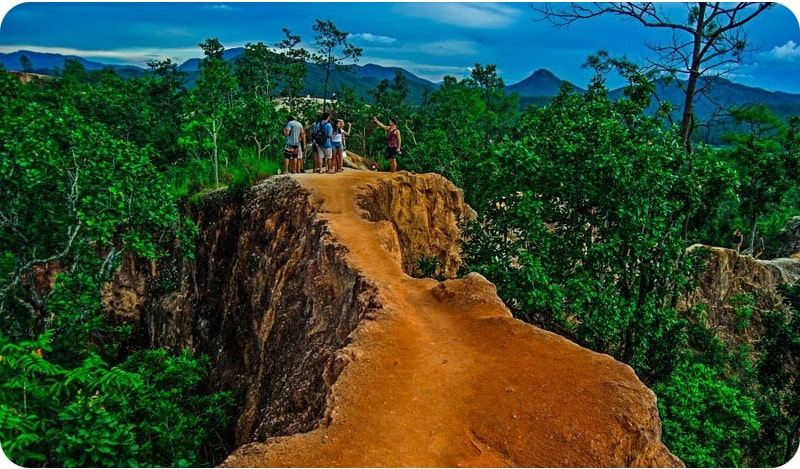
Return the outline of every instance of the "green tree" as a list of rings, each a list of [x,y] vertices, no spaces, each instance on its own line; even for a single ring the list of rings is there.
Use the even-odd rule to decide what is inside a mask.
[[[517,316],[565,335],[594,350],[607,353],[632,366],[646,382],[653,383],[668,376],[678,359],[677,348],[685,342],[681,322],[672,306],[691,278],[695,262],[684,253],[681,221],[716,196],[703,188],[718,186],[714,181],[727,175],[713,160],[694,158],[705,165],[691,164],[674,134],[664,131],[660,120],[644,116],[653,84],[641,75],[632,74],[625,98],[612,102],[599,76],[584,94],[576,94],[568,83],[546,108],[529,110],[523,122],[529,136],[518,142],[502,143],[483,167],[484,184],[495,197],[479,209],[484,211],[480,227],[469,235],[470,266],[486,274]]]
[[[161,61],[148,61],[151,73],[144,78],[143,91],[143,99],[145,103],[143,120],[148,131],[146,141],[151,143],[160,157],[157,162],[160,166],[179,161],[185,157],[185,153],[180,149],[178,142],[180,138],[188,92],[186,88],[186,73],[180,70],[177,64],[168,59]]]
[[[499,141],[515,127],[518,114],[516,110],[519,106],[518,96],[505,93],[505,83],[497,74],[495,65],[489,65],[485,67],[480,64],[476,63],[472,69],[470,78],[467,83],[478,88],[481,94],[481,99],[485,104],[488,112],[481,124],[485,133],[483,148],[488,149],[491,141]]]
[[[413,124],[418,143],[411,150],[406,158],[410,168],[419,171],[433,171],[444,175],[464,189],[467,201],[480,212],[494,196],[484,173],[497,170],[492,152],[493,146],[507,139],[517,138],[519,130],[519,104],[517,95],[506,95],[503,80],[496,75],[496,66],[475,64],[470,77],[459,81],[452,77],[446,77],[442,85],[426,97],[420,109],[413,113]]]
[[[486,118],[487,108],[478,89],[464,80],[460,82],[453,77],[447,75],[440,87],[429,95],[414,118],[414,124],[420,144],[405,158],[410,169],[422,172],[432,171],[443,175],[465,190],[467,201],[474,207],[480,206],[478,199],[486,193],[471,188],[466,183],[467,173],[479,173],[481,168],[476,163],[486,156],[480,152],[484,143],[482,121]]]
[[[31,61],[29,57],[28,56],[24,54],[20,56],[19,61],[22,71],[26,73],[31,73],[33,69],[33,66]]]
[[[800,362],[800,318],[797,313],[800,309],[800,287],[784,285],[779,288],[787,306],[787,310],[766,312],[761,315],[763,331],[756,347],[759,353],[756,367],[760,388],[757,395],[762,398],[761,407],[763,430],[759,437],[753,439],[751,447],[757,456],[753,465],[765,467],[775,467],[785,464],[793,458],[798,450],[798,435],[800,431],[800,371],[797,366]]]
[[[149,136],[149,130],[144,120],[147,102],[142,96],[141,81],[134,79],[125,79],[115,72],[112,68],[108,67],[101,70],[88,72],[84,83],[73,82],[68,90],[63,90],[70,94],[70,100],[87,120],[103,124],[112,137],[123,140],[136,143],[141,146],[150,143]]]
[[[239,104],[235,107],[233,118],[235,125],[232,130],[232,134],[242,134],[244,138],[239,139],[240,144],[255,143],[256,156],[260,160],[264,151],[268,149],[277,154],[278,144],[280,134],[279,113],[276,109],[275,96],[276,90],[282,79],[284,67],[279,62],[280,58],[262,43],[254,44],[248,43],[245,47],[244,54],[238,58],[235,74],[241,91]]]
[[[130,254],[157,261],[178,243],[188,249],[194,227],[181,216],[163,177],[155,170],[150,152],[111,135],[103,124],[87,120],[73,104],[65,101],[59,90],[21,85],[2,73],[0,111],[5,117],[0,125],[0,332],[0,444],[14,462],[28,466],[156,466],[197,465],[203,461],[202,448],[227,423],[228,394],[201,395],[198,385],[208,362],[188,356],[168,357],[164,352],[141,352],[118,362],[118,344],[128,339],[128,330],[106,322],[101,309],[101,288],[110,280],[123,256]]]
[[[163,255],[165,247],[158,239],[173,239],[185,222],[178,212],[163,178],[152,166],[150,151],[140,149],[129,143],[110,136],[102,125],[87,121],[74,107],[55,101],[52,108],[40,102],[39,96],[53,91],[11,84],[17,88],[14,99],[5,102],[0,149],[0,177],[2,181],[0,219],[3,229],[0,239],[4,262],[0,290],[1,305],[9,315],[4,317],[4,331],[13,331],[12,336],[27,337],[44,327],[56,326],[65,333],[75,333],[79,325],[94,320],[95,298],[76,292],[76,307],[72,309],[66,300],[56,308],[50,302],[60,289],[51,289],[49,282],[37,282],[35,273],[44,269],[63,273],[65,290],[83,291],[82,284],[100,286],[113,271],[123,252],[128,251],[153,259]],[[59,307],[66,309],[74,316],[81,305],[87,306],[79,317],[53,315]],[[147,190],[142,190],[143,180],[151,182]],[[85,336],[73,340],[81,344]]]
[[[191,116],[186,126],[182,141],[184,145],[194,150],[196,154],[203,155],[210,151],[214,172],[215,185],[219,186],[219,180],[220,136],[228,123],[234,106],[235,93],[237,86],[230,64],[223,58],[224,48],[217,38],[207,40],[200,44],[205,56],[200,65],[201,76],[192,90],[187,104]]]
[[[312,61],[324,68],[325,76],[323,91],[323,111],[327,111],[327,98],[330,74],[333,69],[337,69],[346,68],[345,63],[350,60],[357,62],[363,51],[348,42],[349,33],[341,31],[329,20],[325,21],[317,19],[315,24],[311,27],[316,33],[314,44],[318,47],[317,52],[311,53],[310,57]]]
[[[672,42],[648,44],[657,58],[649,60],[650,67],[662,74],[674,78],[683,91],[684,97],[681,109],[682,114],[679,133],[683,147],[688,153],[693,150],[692,140],[697,124],[694,112],[694,103],[698,96],[707,91],[700,78],[704,76],[719,76],[730,72],[740,63],[747,53],[748,42],[746,26],[775,4],[771,3],[748,3],[699,2],[685,3],[684,20],[675,20],[670,7],[656,3],[625,2],[621,3],[572,3],[560,5],[546,3],[533,7],[543,18],[558,26],[567,26],[576,21],[588,20],[603,15],[616,16],[637,22],[647,28],[670,30]]]
[[[64,66],[59,83],[68,86],[77,83],[85,83],[88,79],[88,72],[82,63],[74,59],[66,59],[64,62]]]
[[[290,30],[283,28],[285,38],[275,45],[280,49],[280,57],[279,61],[282,78],[281,96],[287,98],[288,106],[291,113],[298,113],[298,108],[301,102],[300,98],[300,94],[304,86],[304,82],[307,72],[307,67],[306,62],[309,57],[308,51],[298,46],[301,42],[300,36],[291,34]]]
[[[396,70],[393,82],[386,79],[381,80],[375,89],[367,91],[374,98],[374,105],[379,114],[397,115],[409,94],[409,89],[408,80],[402,72]]]
[[[658,384],[653,388],[658,397],[658,404],[664,431],[664,443],[690,467],[747,467],[750,463],[742,449],[757,436],[760,429],[754,401],[733,386],[729,385],[724,378],[705,365],[698,363],[682,362],[667,381]]]
[[[236,60],[235,74],[238,86],[244,93],[259,96],[268,101],[275,97],[280,78],[277,67],[277,56],[265,43],[259,42],[257,43],[247,43],[244,48],[244,52]]]
[[[732,108],[731,113],[736,123],[745,126],[746,131],[727,134],[727,140],[734,145],[728,154],[739,176],[737,192],[738,205],[738,215],[749,223],[749,249],[752,254],[758,250],[757,243],[759,221],[773,212],[781,212],[780,205],[786,195],[800,184],[800,175],[797,170],[800,166],[800,153],[787,144],[787,126],[783,121],[775,116],[763,105]],[[784,223],[789,219],[782,219]]]
[[[0,333],[0,349],[3,359],[0,363],[0,442],[10,460],[22,466],[67,467],[197,467],[220,459],[219,435],[229,420],[228,410],[232,405],[231,393],[201,394],[198,385],[209,369],[207,356],[196,360],[187,352],[173,356],[162,350],[144,351],[132,354],[120,365],[111,367],[96,354],[90,354],[76,367],[65,367],[48,361],[50,335],[46,332],[36,340],[14,343]]]

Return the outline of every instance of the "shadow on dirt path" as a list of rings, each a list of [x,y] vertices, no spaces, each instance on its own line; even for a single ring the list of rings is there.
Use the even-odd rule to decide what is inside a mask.
[[[310,432],[243,445],[222,466],[341,467],[574,466],[671,465],[680,463],[660,443],[660,428],[653,394],[640,383],[631,369],[607,356],[590,352],[560,337],[515,320],[497,296],[495,287],[477,274],[441,283],[431,279],[415,279],[403,273],[397,253],[386,252],[386,241],[375,223],[364,219],[356,201],[366,185],[394,176],[387,173],[348,170],[339,174],[302,174],[292,176],[310,192],[320,217],[327,219],[333,237],[348,248],[347,261],[379,286],[383,310],[359,325],[350,344],[338,353],[350,361],[333,386],[328,406],[329,422]]]

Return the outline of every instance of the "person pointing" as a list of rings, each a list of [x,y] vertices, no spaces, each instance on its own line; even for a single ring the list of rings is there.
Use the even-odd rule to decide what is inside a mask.
[[[378,117],[373,117],[372,121],[385,130],[387,134],[387,140],[386,157],[390,162],[390,168],[391,172],[396,172],[397,168],[397,161],[396,163],[397,156],[401,154],[402,141],[400,132],[397,126],[396,120],[392,117],[389,121],[389,125],[385,125],[376,118]]]

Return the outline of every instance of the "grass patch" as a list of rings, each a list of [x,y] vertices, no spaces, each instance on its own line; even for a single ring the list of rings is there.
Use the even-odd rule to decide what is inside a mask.
[[[190,160],[178,165],[173,166],[167,171],[166,176],[171,185],[173,196],[177,198],[191,197],[196,194],[223,187],[249,187],[259,181],[277,174],[281,164],[273,159],[265,158],[258,159],[254,154],[243,152],[239,157],[231,161],[226,165],[219,165],[219,184],[215,184],[213,163],[210,159],[198,160]]]

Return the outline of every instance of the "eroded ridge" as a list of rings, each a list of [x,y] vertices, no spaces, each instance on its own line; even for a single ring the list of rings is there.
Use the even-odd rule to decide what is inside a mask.
[[[513,466],[682,466],[681,462],[666,449],[660,441],[661,428],[653,393],[640,382],[630,367],[512,318],[493,285],[477,274],[443,282],[409,277],[406,266],[414,250],[441,249],[436,232],[449,233],[450,227],[430,226],[430,222],[456,225],[458,215],[442,216],[430,206],[452,197],[453,185],[438,176],[347,171],[336,175],[303,174],[289,177],[307,192],[312,219],[324,224],[326,244],[339,247],[329,253],[375,290],[370,313],[361,317],[345,346],[334,352],[340,373],[331,386],[324,415],[313,430],[242,445],[222,466],[346,467]],[[443,206],[442,210],[467,211],[461,208]]]

